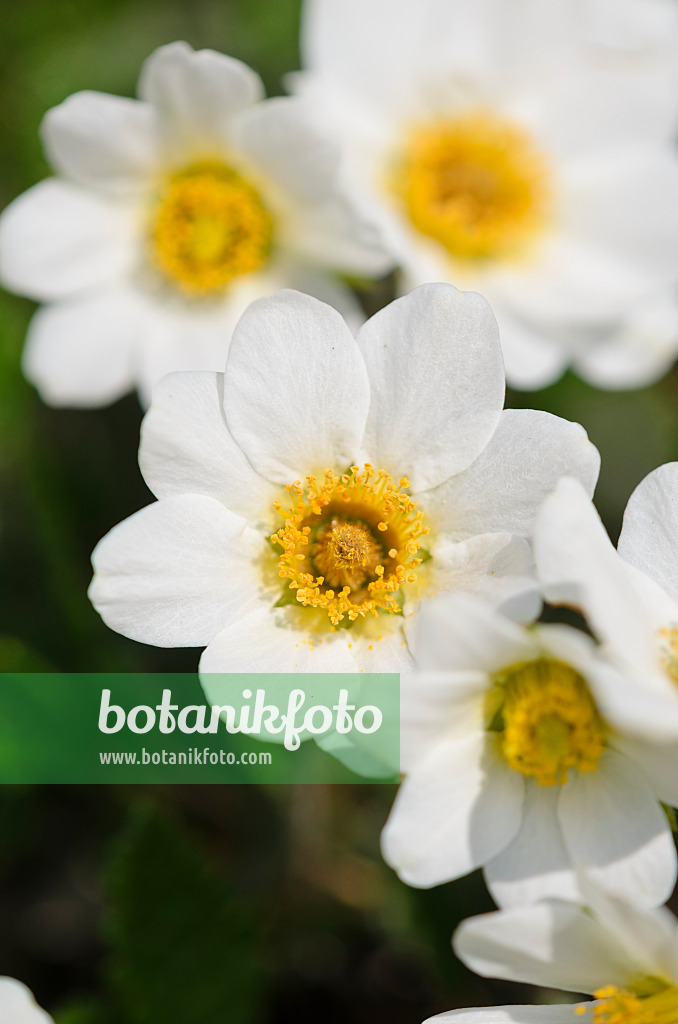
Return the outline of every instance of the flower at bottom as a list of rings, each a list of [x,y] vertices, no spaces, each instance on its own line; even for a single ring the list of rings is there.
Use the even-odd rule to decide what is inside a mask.
[[[483,866],[488,887],[499,905],[512,905],[552,896],[578,899],[576,868],[583,866],[612,889],[653,906],[666,900],[676,881],[676,854],[669,823],[660,803],[664,793],[645,774],[640,754],[653,755],[653,742],[636,737],[628,723],[628,703],[642,699],[600,655],[590,637],[572,627],[555,625],[520,626],[472,596],[449,595],[423,609],[411,642],[414,655],[425,670],[401,680],[401,766],[406,775],[381,838],[385,859],[408,884],[427,887],[456,878]]]
[[[0,977],[0,1019],[3,1024],[54,1024],[53,1019],[38,1006],[28,988],[20,982],[12,978],[6,977]]]
[[[663,907],[652,910],[613,897],[593,886],[589,878],[581,877],[581,886],[586,895],[586,907],[553,900],[469,918],[460,925],[452,941],[456,954],[468,967],[482,975],[594,995],[594,1000],[575,1004],[540,1006],[512,1006],[452,1011],[430,1019],[440,1023],[462,1021],[466,1024],[493,1024],[508,1021],[524,1024],[672,1024],[678,1021],[678,927],[675,917]]]
[[[114,528],[95,550],[91,599],[108,625],[133,639],[162,646],[207,646],[200,663],[202,673],[273,671],[397,671],[412,666],[405,633],[410,616],[431,593],[458,589],[479,592],[524,618],[538,605],[526,539],[540,502],[563,474],[574,474],[590,494],[597,475],[599,457],[580,426],[532,410],[502,412],[504,380],[496,323],[484,298],[442,284],[424,286],[378,313],[353,336],[340,314],[315,299],[290,291],[253,303],[235,329],[224,374],[176,373],[160,383],[142,429],[140,463],[147,483],[160,500]]]

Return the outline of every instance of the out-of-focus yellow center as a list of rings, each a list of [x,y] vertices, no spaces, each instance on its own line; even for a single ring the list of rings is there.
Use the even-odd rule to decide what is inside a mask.
[[[401,609],[400,591],[406,584],[415,582],[417,575],[414,571],[422,560],[416,557],[421,539],[428,531],[417,505],[403,490],[410,485],[404,477],[397,486],[387,473],[366,463],[363,469],[353,465],[346,474],[338,476],[331,470],[326,471],[322,480],[308,476],[304,488],[299,480],[286,487],[292,504],[276,503],[275,507],[285,523],[270,539],[283,550],[279,563],[279,576],[286,580],[300,605],[326,610],[330,626],[349,625],[361,617],[399,613]]]
[[[224,290],[234,278],[257,270],[267,261],[272,241],[273,221],[257,190],[231,167],[215,163],[205,163],[188,169],[170,178],[153,212],[150,230],[150,256],[152,264],[181,291],[194,296],[214,294]]]
[[[678,1024],[678,987],[666,984],[654,979],[647,979],[645,983],[635,986],[633,991],[612,986],[602,988],[593,993],[596,1001],[591,1007],[594,1024]],[[576,1010],[579,1015],[587,1013],[589,1007],[581,1006]]]
[[[678,627],[674,626],[663,628],[659,632],[662,649],[662,663],[666,671],[673,682],[678,686]]]
[[[480,260],[519,254],[543,222],[547,212],[550,175],[545,158],[522,130],[489,114],[479,113],[433,123],[413,131],[395,170],[394,187],[404,204],[412,223],[420,232],[437,240],[455,257],[468,260]]]
[[[488,709],[491,727],[499,730],[501,750],[508,764],[523,775],[533,777],[542,785],[566,784],[571,769],[586,772],[594,770],[605,747],[604,728],[584,679],[572,667],[554,660],[540,659],[513,667],[495,679],[495,686],[488,696]]]

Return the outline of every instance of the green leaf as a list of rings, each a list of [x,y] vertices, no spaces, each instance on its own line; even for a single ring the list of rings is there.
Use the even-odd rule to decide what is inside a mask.
[[[127,1024],[146,1024],[150,1021],[160,1021],[164,1024],[255,1024],[262,989],[254,930],[227,884],[209,873],[191,843],[174,825],[160,817],[155,809],[143,806],[136,809],[116,848],[110,867],[109,884],[111,907],[108,931],[112,956],[112,988],[126,1015]]]

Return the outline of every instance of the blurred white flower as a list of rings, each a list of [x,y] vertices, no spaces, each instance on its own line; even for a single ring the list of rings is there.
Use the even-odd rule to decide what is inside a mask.
[[[389,262],[338,187],[339,156],[334,145],[314,124],[303,101],[288,98],[264,100],[261,79],[242,62],[209,50],[195,52],[183,42],[157,49],[142,67],[138,101],[94,92],[79,92],[48,112],[41,127],[44,147],[57,176],[43,181],[15,200],[0,218],[0,276],[7,287],[47,304],[36,314],[29,329],[24,358],[24,372],[50,404],[92,406],[111,402],[136,384],[147,401],[154,383],[167,372],[184,369],[214,369],[223,364],[224,347],[240,314],[253,299],[287,286],[313,293],[355,317],[360,314],[348,288],[333,279],[329,271],[371,275],[388,270]]]
[[[589,382],[607,388],[637,387],[661,376],[678,355],[678,161],[674,141],[678,120],[678,9],[672,0],[519,0],[306,0],[302,44],[307,70],[293,78],[293,87],[312,101],[323,124],[331,126],[345,147],[347,180],[403,270],[403,288],[439,279],[479,291],[490,300],[499,322],[509,385],[529,389],[553,383],[570,364]]]
[[[398,671],[412,664],[402,625],[428,594],[457,588],[483,594],[527,617],[539,606],[526,539],[539,504],[562,475],[576,475],[591,494],[598,474],[599,456],[580,426],[539,411],[502,411],[504,380],[496,322],[484,298],[440,284],[424,286],[373,316],[354,337],[339,313],[315,299],[290,291],[253,303],[235,329],[224,373],[174,373],[159,384],[142,429],[140,464],[149,487],[160,500],[114,528],[95,550],[91,599],[108,625],[133,639],[162,646],[208,646],[201,659],[202,673],[270,671]]]
[[[452,941],[457,956],[478,974],[541,986],[592,994],[595,1000],[574,1005],[520,1006],[457,1011],[431,1018],[440,1023],[464,1020],[470,1024],[502,1024],[511,1021],[521,1024],[648,1024],[673,1024],[678,1018],[678,922],[666,908],[649,909],[614,898],[582,877],[586,907],[551,900],[529,906],[513,908],[468,919],[461,924]]]
[[[457,594],[429,604],[421,613],[418,628],[411,631],[410,644],[416,661],[425,671],[401,679],[401,769],[406,775],[381,838],[384,857],[404,881],[423,888],[450,880],[483,866],[488,887],[499,905],[519,904],[550,896],[578,899],[576,869],[585,865],[610,888],[653,906],[668,898],[676,881],[676,855],[670,826],[659,800],[678,802],[678,772],[658,786],[645,776],[640,754],[653,758],[652,742],[628,741],[628,692],[619,673],[599,657],[592,639],[574,628],[559,625],[519,626],[477,599]]]
[[[544,503],[538,517],[534,537],[538,569],[546,597],[554,603],[571,605],[581,611],[602,643],[609,661],[616,665],[625,678],[627,729],[654,742],[652,746],[636,744],[633,751],[667,802],[678,803],[678,462],[658,467],[639,484],[627,504],[617,552],[612,545],[592,503],[576,481],[563,479]]]
[[[6,977],[0,977],[0,1019],[3,1024],[54,1024],[52,1018],[38,1006],[28,988],[20,982],[12,978]]]

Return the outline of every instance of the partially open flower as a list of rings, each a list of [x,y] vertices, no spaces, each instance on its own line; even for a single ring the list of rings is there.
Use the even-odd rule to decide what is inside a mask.
[[[436,592],[461,589],[483,594],[521,618],[533,614],[539,604],[526,540],[539,504],[563,473],[576,474],[590,493],[598,472],[598,456],[581,427],[542,412],[502,410],[504,381],[496,322],[482,297],[442,284],[424,286],[378,313],[354,337],[338,313],[310,297],[287,291],[252,305],[236,327],[224,374],[173,374],[160,383],[143,426],[140,459],[146,481],[160,500],[113,529],[95,550],[91,598],[109,626],[135,639],[164,646],[208,646],[200,663],[203,673],[250,671],[398,671],[412,664],[404,629],[421,602]]]
[[[303,102],[291,98],[265,100],[259,76],[238,60],[207,50],[195,52],[183,42],[157,49],[142,67],[138,101],[94,92],[78,92],[47,113],[42,126],[44,145],[57,176],[38,184],[12,203],[0,218],[0,273],[5,286],[45,303],[30,325],[24,357],[24,372],[50,404],[93,406],[109,402],[137,384],[146,402],[156,381],[167,372],[185,369],[218,369],[236,320],[252,300],[283,287],[295,287],[319,296],[359,320],[361,315],[349,289],[330,276],[332,271],[371,276],[388,270],[390,261],[338,185],[339,155],[331,140],[315,126]]]
[[[623,678],[628,732],[652,743],[643,755],[643,766],[668,802],[678,803],[678,563],[678,462],[659,466],[638,485],[627,506],[616,552],[592,503],[575,481],[562,480],[545,502],[536,522],[535,545],[539,573],[549,600],[580,609],[603,644],[608,660],[617,666]]]

